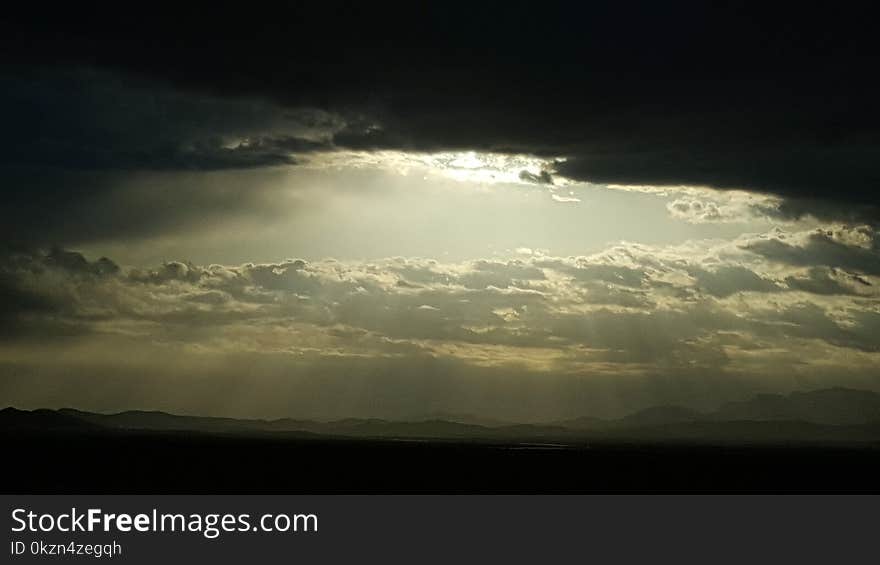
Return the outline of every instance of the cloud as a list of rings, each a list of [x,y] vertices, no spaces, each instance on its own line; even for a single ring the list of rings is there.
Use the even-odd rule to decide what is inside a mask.
[[[327,148],[330,135],[343,126],[342,118],[318,110],[305,108],[289,110],[259,99],[230,99],[185,93],[149,81],[120,78],[108,73],[81,69],[55,73],[39,72],[1,76],[0,106],[7,117],[7,136],[0,152],[0,165],[85,171],[143,171],[244,169],[296,164],[294,155]]]
[[[695,223],[721,221],[729,217],[724,214],[719,206],[713,202],[709,202],[705,203],[698,200],[678,199],[667,205],[667,208],[673,216],[679,217]]]
[[[790,236],[780,231],[742,243],[741,247],[750,252],[758,254],[772,261],[801,266],[815,266],[838,267],[860,273],[875,275],[880,274],[880,264],[877,260],[877,254],[880,247],[876,232],[868,225],[854,227],[842,226],[827,228],[819,228],[815,230]]]
[[[875,312],[877,296],[871,274],[857,274],[815,265],[802,272],[782,254],[772,261],[752,251],[727,258],[725,248],[647,248],[627,244],[593,256],[567,258],[536,256],[510,261],[485,260],[444,264],[428,260],[396,259],[374,262],[301,261],[230,266],[168,262],[153,269],[119,269],[108,258],[90,262],[77,253],[62,250],[9,256],[3,269],[4,292],[30,297],[31,308],[5,312],[6,323],[40,320],[48,324],[60,320],[90,331],[168,333],[206,348],[227,327],[256,336],[264,332],[284,332],[295,325],[321,342],[333,342],[343,351],[350,346],[328,330],[356,329],[360,348],[369,338],[377,348],[405,343],[426,352],[457,344],[498,346],[512,356],[517,348],[548,349],[569,357],[582,348],[592,351],[581,364],[559,365],[557,371],[587,370],[601,359],[624,363],[683,362],[703,347],[714,352],[707,359],[723,360],[717,332],[735,332],[763,339],[794,337],[823,340],[834,346],[870,349],[876,345],[859,326],[872,321],[865,313]],[[264,348],[297,349],[294,341]],[[785,238],[810,241],[809,232]],[[217,334],[203,343],[204,332]]]
[[[437,6],[411,12],[372,7],[355,9],[332,2],[308,7],[290,6],[276,14],[276,21],[322,22],[327,25],[303,26],[294,37],[279,26],[267,26],[262,15],[214,11],[211,30],[200,24],[201,13],[164,15],[159,9],[135,22],[126,21],[124,37],[113,14],[86,17],[77,12],[37,13],[4,25],[5,56],[26,69],[80,65],[102,68],[128,82],[145,77],[192,97],[188,104],[157,94],[150,113],[113,88],[97,93],[93,104],[81,104],[83,87],[61,90],[51,84],[31,85],[6,104],[5,124],[16,131],[2,152],[18,163],[34,158],[72,165],[207,169],[285,164],[291,160],[287,138],[316,140],[300,132],[285,136],[274,119],[267,128],[265,108],[312,108],[326,118],[311,120],[325,136],[317,141],[356,150],[475,151],[559,157],[552,176],[596,183],[702,186],[756,191],[785,197],[787,213],[848,214],[847,209],[875,209],[874,190],[878,183],[878,80],[868,69],[878,50],[876,35],[864,17],[805,8],[798,11],[723,5],[659,7],[647,2],[625,8],[554,7],[543,10],[537,30],[532,6],[485,7],[462,18],[456,6]],[[58,102],[60,110],[41,118],[26,101]],[[73,138],[36,136],[35,132],[73,131],[83,125],[88,136]],[[89,127],[90,122],[120,125],[119,129]],[[551,180],[545,172],[531,174],[538,183]],[[521,41],[537,33],[544,41]],[[240,145],[233,141],[239,135],[249,140]]]
[[[544,279],[544,272],[525,261],[515,260],[506,262],[483,260],[472,262],[467,271],[458,274],[457,278],[466,288],[483,289],[494,287],[503,289],[520,285],[525,281]]]
[[[696,281],[699,288],[714,296],[721,297],[726,297],[739,292],[774,292],[782,289],[774,282],[762,277],[751,270],[741,266],[726,265],[713,270],[694,269],[690,273]]]
[[[835,294],[856,295],[868,292],[873,285],[862,276],[846,272],[840,269],[825,267],[810,267],[805,274],[785,277],[785,284],[791,289],[817,294],[837,295]]]
[[[93,262],[89,262],[83,255],[77,252],[62,249],[58,247],[53,247],[47,254],[45,258],[45,262],[48,267],[56,267],[69,273],[90,274],[101,276],[114,275],[120,272],[119,266],[111,260],[104,256]]]
[[[0,171],[5,205],[0,210],[0,232],[5,240],[27,245],[47,245],[52,243],[163,233],[187,223],[223,220],[227,216],[259,213],[269,218],[273,206],[265,205],[267,179],[277,175],[277,170],[299,164],[303,155],[330,149],[333,132],[343,127],[342,117],[314,108],[285,108],[261,98],[229,98],[178,91],[167,84],[90,69],[13,69],[0,75],[0,113],[4,120],[6,134],[0,144]],[[250,190],[233,190],[229,187],[246,177]]]
[[[536,174],[523,169],[519,174],[519,178],[524,181],[535,184],[547,184],[551,185],[555,183],[550,172],[543,170]]]
[[[637,378],[644,390],[674,398],[677,384],[698,373],[734,383],[748,381],[752,391],[767,387],[783,389],[792,378],[832,384],[876,377],[880,309],[875,274],[809,264],[798,252],[758,253],[764,249],[735,242],[706,241],[662,248],[623,243],[595,255],[576,257],[529,256],[519,259],[444,263],[428,259],[400,258],[377,261],[301,261],[232,265],[199,265],[174,260],[150,269],[119,268],[109,259],[90,260],[75,252],[56,249],[6,254],[0,269],[0,291],[9,298],[0,314],[0,367],[5,358],[44,374],[55,370],[25,355],[35,348],[70,362],[70,350],[88,346],[92,356],[82,362],[94,373],[144,371],[159,347],[168,360],[177,359],[181,367],[162,366],[162,376],[198,366],[209,378],[228,378],[223,359],[247,359],[250,366],[273,366],[271,382],[277,387],[285,366],[298,375],[323,374],[334,383],[352,372],[377,395],[413,390],[406,378],[419,379],[423,370],[452,372],[432,373],[445,399],[453,386],[472,391],[483,384],[462,384],[475,374],[491,380],[498,394],[522,394],[517,378],[532,382],[538,395],[550,395],[554,378],[567,381],[559,392],[579,390],[578,379],[588,379],[605,392],[613,379]],[[846,250],[856,247],[874,255],[873,232],[843,228],[822,234]],[[776,230],[747,241],[783,241],[792,248],[816,244],[814,231],[786,233]],[[143,367],[127,366],[112,354],[123,343],[144,353]],[[377,376],[392,367],[407,373],[384,379]],[[380,393],[380,383],[391,380],[396,384]],[[308,386],[297,376],[299,394]]]
[[[551,196],[554,201],[563,203],[567,203],[580,202],[580,199],[573,196],[563,196],[553,193]]]

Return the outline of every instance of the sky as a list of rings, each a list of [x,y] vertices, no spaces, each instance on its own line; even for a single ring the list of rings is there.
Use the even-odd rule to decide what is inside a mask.
[[[645,3],[624,8],[560,3],[445,4],[379,8],[330,3],[272,11],[149,10],[137,18],[104,10],[9,13],[0,21],[0,114],[4,131],[0,146],[0,403],[21,407],[69,407],[108,412],[139,409],[240,417],[415,418],[461,413],[509,421],[550,421],[582,416],[617,417],[650,405],[673,404],[706,410],[759,393],[843,386],[880,391],[880,239],[875,191],[880,179],[880,90],[873,67],[879,50],[868,17],[846,6],[794,12],[723,4]]]

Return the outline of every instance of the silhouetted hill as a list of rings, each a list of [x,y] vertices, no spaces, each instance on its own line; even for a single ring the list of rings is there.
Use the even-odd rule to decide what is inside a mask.
[[[828,425],[799,421],[774,420],[770,421],[702,421],[673,423],[637,428],[619,428],[604,435],[607,440],[617,439],[638,442],[667,442],[713,444],[764,444],[781,445],[807,443],[814,444],[839,444],[876,443],[880,442],[880,424],[876,423],[855,425]]]
[[[869,391],[841,388],[831,388],[805,392],[794,392],[788,395],[774,394],[760,394],[748,400],[724,403],[717,411],[704,413],[678,406],[660,406],[647,408],[616,420],[607,420],[590,417],[584,417],[558,422],[560,426],[574,430],[616,430],[675,425],[702,422],[713,422],[718,423],[747,421],[756,422],[798,422],[831,426],[854,426],[880,422],[880,394]]]
[[[100,429],[100,427],[83,420],[53,410],[41,409],[30,411],[24,411],[9,407],[0,410],[0,429],[7,431],[83,431]]]
[[[762,394],[745,401],[727,403],[711,415],[714,420],[790,420],[832,425],[850,425],[880,422],[880,395],[874,392],[842,388],[833,388],[806,392],[795,392],[786,396],[773,394]]]
[[[127,429],[100,426],[53,410],[24,411],[9,409],[0,411],[0,445],[8,462],[4,483],[10,492],[31,493],[110,492],[121,493],[218,493],[337,493],[666,492],[738,491],[743,492],[877,492],[880,469],[880,425],[836,426],[791,421],[687,422],[638,427],[615,426],[605,430],[573,430],[551,426],[509,425],[504,431],[440,421],[397,423],[380,420],[347,420],[334,423],[321,436],[307,432],[228,432]],[[138,425],[167,423],[166,415],[150,415]],[[186,417],[174,417],[178,425],[187,425]]]
[[[590,416],[585,416],[577,418],[555,422],[551,425],[554,425],[573,430],[589,430],[604,429],[612,425],[614,421]]]
[[[371,418],[350,418],[326,422],[288,419],[266,420],[182,416],[156,411],[128,411],[115,414],[99,414],[63,408],[59,414],[108,429],[159,431],[190,431],[220,433],[311,433],[350,437],[455,438],[485,438],[523,436],[529,437],[545,435],[549,433],[566,433],[565,428],[545,426],[511,425],[492,427],[441,420],[429,420],[410,422],[391,421]]]
[[[727,403],[713,413],[702,413],[678,406],[660,406],[648,408],[616,420],[608,420],[586,417],[548,424],[498,424],[490,426],[439,419],[416,421],[398,421],[352,418],[326,422],[290,419],[265,420],[184,416],[155,411],[130,411],[113,414],[99,414],[70,409],[23,411],[10,408],[0,411],[0,431],[102,431],[187,432],[256,435],[274,434],[331,436],[369,439],[392,438],[408,439],[525,442],[668,441],[729,442],[756,443],[798,441],[845,442],[880,442],[880,393],[836,388],[807,392],[793,393],[787,396],[763,394],[746,401]]]
[[[663,426],[673,424],[677,424],[700,421],[707,419],[706,415],[690,409],[676,406],[659,406],[645,409],[629,415],[616,422],[619,427],[630,427]]]
[[[176,415],[158,411],[129,411],[113,414],[100,414],[70,409],[60,409],[59,413],[84,421],[104,427],[118,429],[163,430],[170,431],[202,431],[227,433],[234,432],[273,431],[303,431],[317,423],[289,419],[267,420],[188,416]]]
[[[492,428],[495,427],[501,427],[516,424],[514,422],[492,418],[484,417],[472,414],[447,412],[433,412],[423,416],[414,416],[410,418],[405,418],[406,421],[423,421],[440,420],[465,424],[469,424]]]

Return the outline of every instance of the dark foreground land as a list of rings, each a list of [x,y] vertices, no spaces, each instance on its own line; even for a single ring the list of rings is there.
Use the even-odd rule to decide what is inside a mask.
[[[274,437],[168,432],[86,432],[82,433],[27,432],[3,435],[5,478],[3,491],[22,493],[402,493],[407,492],[442,493],[703,492],[880,492],[880,446],[775,446],[599,443],[558,446],[500,442],[343,439],[280,436]]]
[[[710,414],[672,406],[652,407],[616,420],[585,418],[540,424],[496,423],[464,417],[410,421],[348,419],[325,422],[289,419],[259,420],[201,417],[138,411],[101,414],[68,409],[23,411],[12,408],[0,409],[0,449],[3,453],[5,492],[34,493],[405,493],[510,493],[641,492],[880,492],[880,393],[845,389],[830,389],[787,395],[761,395],[746,401],[728,403]]]

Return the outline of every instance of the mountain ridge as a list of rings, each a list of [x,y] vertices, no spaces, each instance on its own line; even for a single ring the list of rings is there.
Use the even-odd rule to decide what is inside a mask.
[[[8,432],[23,431],[42,432],[162,432],[228,434],[294,434],[338,437],[473,440],[571,440],[640,438],[645,439],[689,439],[760,440],[764,439],[880,441],[880,394],[869,391],[837,387],[784,395],[760,394],[748,400],[728,402],[711,412],[701,412],[680,406],[664,405],[649,407],[616,419],[602,419],[589,416],[547,423],[501,423],[495,420],[491,426],[473,423],[475,417],[468,417],[470,423],[437,418],[401,421],[376,418],[349,418],[327,421],[318,421],[289,418],[267,419],[240,419],[225,417],[188,416],[153,410],[133,410],[104,415],[70,408],[23,411],[11,407],[0,410],[0,430]]]

